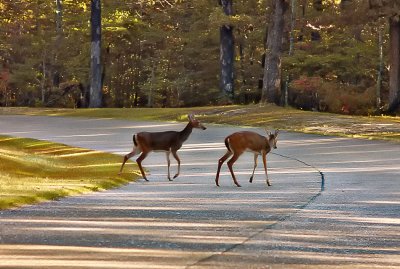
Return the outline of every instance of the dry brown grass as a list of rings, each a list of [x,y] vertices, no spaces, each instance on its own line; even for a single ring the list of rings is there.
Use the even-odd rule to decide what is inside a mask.
[[[107,118],[131,120],[168,121],[186,121],[186,115],[189,113],[194,113],[205,122],[210,123],[227,124],[241,126],[258,126],[270,128],[277,128],[290,131],[354,137],[358,138],[390,140],[400,142],[400,117],[376,116],[353,116],[297,110],[292,108],[284,108],[271,105],[260,106],[256,105],[239,106],[231,106],[184,108],[125,108],[121,109],[115,108],[91,109],[62,109],[30,108],[0,108],[0,114],[48,115],[49,116],[69,116],[86,117]]]

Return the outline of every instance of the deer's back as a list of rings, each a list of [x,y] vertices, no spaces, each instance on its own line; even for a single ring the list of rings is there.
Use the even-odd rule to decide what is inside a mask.
[[[136,134],[137,143],[142,147],[146,147],[147,148],[154,151],[168,151],[175,148],[178,149],[181,147],[182,143],[179,142],[179,132],[173,131],[167,131],[163,132],[141,132]]]
[[[248,151],[259,152],[263,149],[265,148],[266,142],[266,138],[263,136],[257,133],[249,131],[240,131],[242,132],[237,132],[232,134],[227,137],[225,141],[229,145],[229,149],[232,151]]]

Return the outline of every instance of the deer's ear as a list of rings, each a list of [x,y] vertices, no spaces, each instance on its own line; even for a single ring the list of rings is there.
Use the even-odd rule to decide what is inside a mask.
[[[188,119],[191,121],[195,120],[194,119],[194,115],[192,114],[188,114]]]
[[[275,132],[275,137],[277,137],[279,133],[279,129],[276,129]]]

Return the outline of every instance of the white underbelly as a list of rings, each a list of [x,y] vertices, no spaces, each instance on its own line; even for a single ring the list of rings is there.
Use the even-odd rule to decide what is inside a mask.
[[[261,154],[261,152],[250,150],[252,149],[246,149],[245,152],[248,152],[259,155]]]

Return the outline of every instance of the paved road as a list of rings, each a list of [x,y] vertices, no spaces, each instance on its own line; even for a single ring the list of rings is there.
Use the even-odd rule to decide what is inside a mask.
[[[219,189],[213,185],[217,159],[224,153],[223,137],[239,128],[210,125],[206,131],[195,130],[179,154],[183,162],[181,176],[173,182],[166,182],[165,154],[153,153],[143,164],[150,171],[149,182],[141,180],[118,189],[0,212],[0,268],[313,268],[400,268],[400,144],[288,133],[281,133],[276,152],[268,158],[273,187],[266,188],[262,168],[258,168],[254,184],[247,183],[251,170],[252,154],[244,156],[237,162],[236,169],[242,188],[235,188],[224,166]],[[183,124],[129,122],[125,121],[14,116],[0,116],[0,133],[55,141],[124,155],[131,149],[132,133],[138,130],[167,130],[184,128]],[[325,190],[321,192],[321,175],[315,168],[323,172],[325,177]],[[299,160],[287,159],[286,155]],[[262,129],[253,129],[261,133]]]

